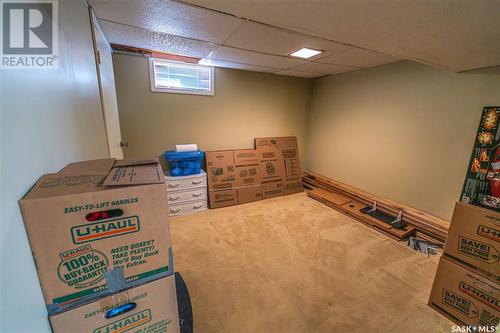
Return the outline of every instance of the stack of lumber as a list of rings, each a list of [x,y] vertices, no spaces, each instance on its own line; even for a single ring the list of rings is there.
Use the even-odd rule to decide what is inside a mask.
[[[444,245],[450,222],[405,205],[388,199],[377,196],[310,171],[305,171],[303,181],[306,188],[310,188],[307,195],[364,223],[393,238],[400,239],[412,234],[421,239],[437,245]],[[373,205],[375,201],[377,204],[377,210],[389,215],[396,217],[401,210],[403,214],[403,221],[407,222],[406,230],[401,230],[393,227],[366,214],[360,212],[360,209]]]

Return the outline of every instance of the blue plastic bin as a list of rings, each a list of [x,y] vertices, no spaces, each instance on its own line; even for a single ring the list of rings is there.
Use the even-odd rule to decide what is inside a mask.
[[[170,168],[170,172],[171,176],[183,176],[195,174],[199,174],[201,169],[201,162],[204,156],[204,152],[199,150],[198,151],[188,152],[184,152],[166,151],[164,154],[165,159],[168,161]]]

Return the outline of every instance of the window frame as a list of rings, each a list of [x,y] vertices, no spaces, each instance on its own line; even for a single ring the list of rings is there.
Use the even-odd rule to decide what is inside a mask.
[[[192,64],[183,62],[168,60],[159,58],[149,57],[149,66],[150,86],[152,92],[169,93],[180,94],[199,95],[204,96],[215,96],[215,72],[213,66],[208,66],[197,64]],[[190,65],[195,66],[206,67],[210,69],[209,75],[210,79],[209,81],[210,87],[210,91],[202,91],[190,89],[176,88],[163,88],[157,87],[155,83],[156,79],[156,73],[154,63],[156,61],[168,63],[184,65]]]

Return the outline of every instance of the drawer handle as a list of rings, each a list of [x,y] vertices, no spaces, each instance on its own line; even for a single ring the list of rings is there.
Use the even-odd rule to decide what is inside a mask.
[[[202,193],[200,192],[198,193],[193,193],[192,196],[194,197],[198,197],[202,195]]]
[[[179,198],[180,200],[180,196],[174,196],[176,197],[172,196],[169,196],[169,200],[174,201],[178,200]]]
[[[195,209],[198,209],[204,206],[200,204],[201,205],[193,205],[194,210]]]
[[[180,185],[180,183],[169,183],[168,186],[170,188],[174,188]]]
[[[170,209],[170,213],[176,213],[180,211],[180,208],[176,208],[178,209]]]
[[[197,185],[202,183],[202,180],[198,180],[196,181],[192,181],[193,186],[194,185]]]

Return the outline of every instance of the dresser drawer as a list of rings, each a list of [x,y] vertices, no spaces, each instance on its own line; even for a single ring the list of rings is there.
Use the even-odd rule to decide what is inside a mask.
[[[169,216],[173,216],[182,215],[193,213],[197,211],[202,211],[207,209],[207,201],[206,199],[204,200],[196,201],[187,203],[171,204],[169,204]]]
[[[167,192],[167,201],[169,205],[181,202],[192,201],[194,200],[205,199],[207,198],[207,187],[198,187],[186,190],[181,190],[171,191]]]
[[[172,177],[166,177],[166,181],[167,191],[173,191],[192,188],[195,187],[202,187],[207,185],[206,174],[202,172],[202,174],[194,176]]]

